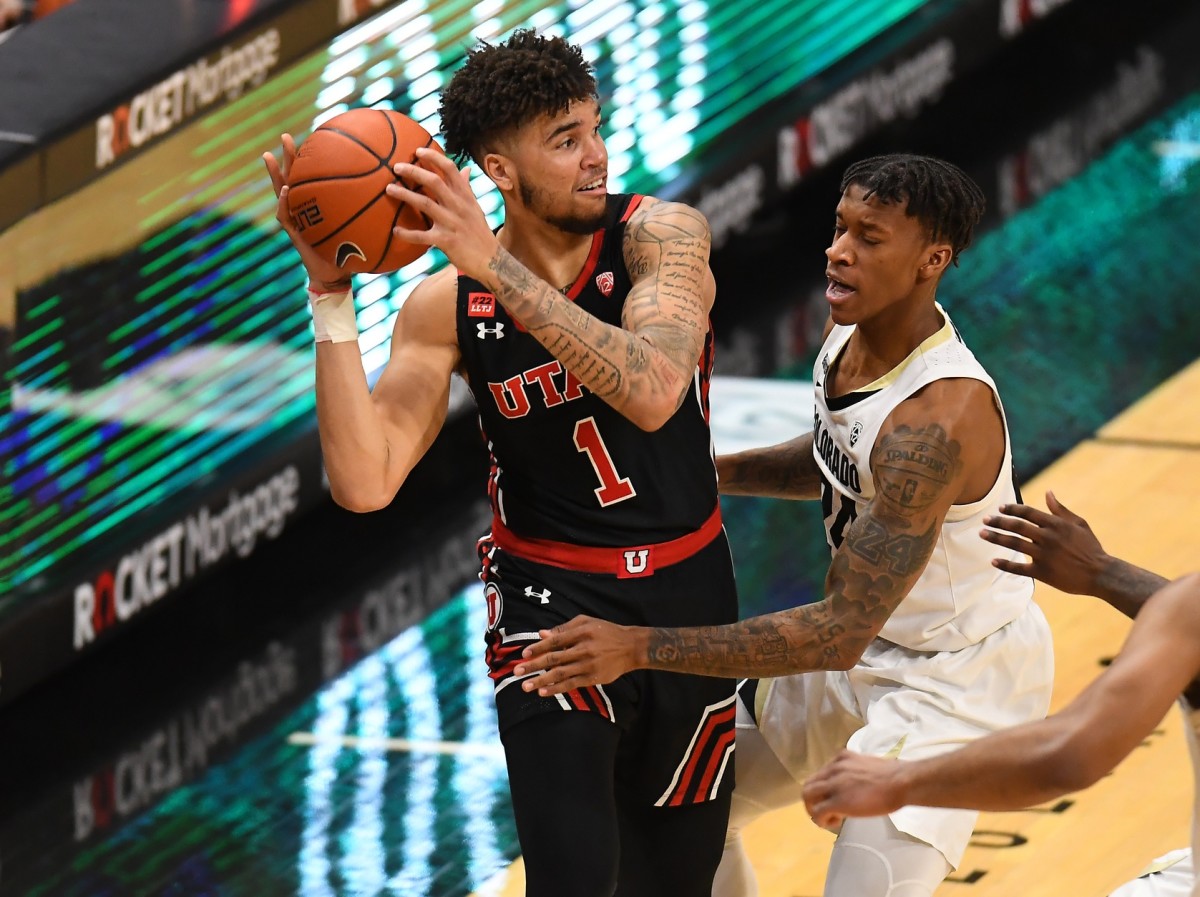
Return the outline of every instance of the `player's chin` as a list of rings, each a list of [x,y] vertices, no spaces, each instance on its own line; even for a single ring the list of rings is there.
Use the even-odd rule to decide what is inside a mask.
[[[591,234],[605,225],[605,205],[601,203],[598,210],[589,209],[578,205],[573,209],[572,214],[551,219],[551,222],[561,229],[569,233],[580,234]]]

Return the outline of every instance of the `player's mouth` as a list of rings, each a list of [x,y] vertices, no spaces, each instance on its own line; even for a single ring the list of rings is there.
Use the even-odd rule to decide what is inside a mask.
[[[828,284],[826,292],[826,297],[829,302],[833,304],[837,304],[845,301],[856,293],[856,288],[834,277],[827,271]]]
[[[607,178],[606,174],[592,179],[577,188],[577,192],[587,195],[606,195],[606,184]]]

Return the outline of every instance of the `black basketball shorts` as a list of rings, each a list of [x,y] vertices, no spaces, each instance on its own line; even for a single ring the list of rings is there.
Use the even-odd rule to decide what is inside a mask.
[[[488,603],[487,662],[494,685],[500,732],[529,717],[546,712],[597,712],[622,729],[616,781],[635,798],[660,807],[706,802],[731,790],[734,782],[735,680],[646,670],[629,673],[611,683],[546,698],[524,690],[512,672],[526,646],[538,640],[538,630],[552,628],[582,613],[626,625],[681,627],[730,623],[737,621],[737,597],[728,543],[723,528],[708,544],[683,561],[655,568],[653,574],[636,578],[566,569],[531,560],[482,541],[484,596]]]

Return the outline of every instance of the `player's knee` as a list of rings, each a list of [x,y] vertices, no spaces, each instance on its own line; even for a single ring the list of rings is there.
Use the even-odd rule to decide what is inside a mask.
[[[565,893],[586,897],[612,897],[617,889],[618,859],[615,851],[598,849],[593,844],[590,849],[572,851],[550,858],[533,859],[528,853],[525,857],[526,887],[526,897],[561,897]]]
[[[930,897],[952,869],[938,849],[898,831],[887,816],[870,818],[847,820],[836,843],[831,858],[824,897]]]

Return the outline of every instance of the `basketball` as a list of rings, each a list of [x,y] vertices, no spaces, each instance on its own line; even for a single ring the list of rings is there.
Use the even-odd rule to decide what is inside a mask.
[[[422,126],[404,114],[390,110],[362,108],[345,112],[321,124],[299,147],[288,176],[288,210],[302,238],[316,249],[323,258],[352,273],[383,273],[396,270],[418,259],[429,247],[397,240],[392,228],[426,229],[430,224],[424,216],[384,192],[387,185],[398,181],[392,167],[399,162],[417,163],[415,152],[419,147],[441,147]]]

